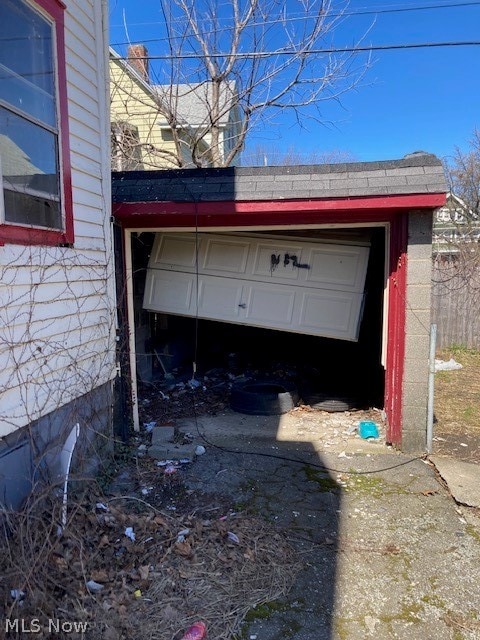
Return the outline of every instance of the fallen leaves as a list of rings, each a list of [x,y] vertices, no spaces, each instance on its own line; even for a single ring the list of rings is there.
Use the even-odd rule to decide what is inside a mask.
[[[70,504],[70,519],[59,538],[55,524],[59,503],[51,505],[40,515],[19,522],[19,533],[4,541],[7,549],[0,548],[0,598],[13,615],[16,605],[2,585],[11,588],[18,585],[25,593],[22,603],[22,617],[87,619],[91,626],[88,639],[111,638],[117,640],[138,637],[162,638],[173,637],[200,612],[208,622],[210,637],[228,638],[239,625],[247,610],[260,602],[285,594],[300,568],[297,558],[283,536],[262,520],[236,514],[210,520],[192,515],[169,515],[135,502],[120,504],[120,500],[98,503],[93,498],[90,504]]]

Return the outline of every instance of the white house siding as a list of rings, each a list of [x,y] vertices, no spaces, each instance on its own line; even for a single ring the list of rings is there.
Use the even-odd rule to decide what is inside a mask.
[[[106,95],[107,87],[107,34],[104,30],[107,19],[106,5],[96,0],[68,0],[65,15],[65,34],[75,242],[73,248],[49,247],[26,247],[8,244],[0,248],[0,394],[0,438],[5,437],[79,398],[84,397],[113,379],[115,370],[115,310],[110,217],[110,196],[109,127]]]

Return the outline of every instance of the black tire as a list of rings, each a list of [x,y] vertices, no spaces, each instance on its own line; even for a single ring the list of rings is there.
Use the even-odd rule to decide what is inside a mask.
[[[264,379],[266,380],[250,380],[244,381],[233,386],[231,394],[231,408],[235,411],[251,415],[278,415],[286,413],[295,407],[299,400],[299,395],[296,387],[292,382],[277,379],[273,380]]]
[[[304,396],[304,403],[314,409],[329,412],[342,412],[352,410],[357,408],[357,401],[352,398],[336,396],[330,396],[326,394],[313,394]]]

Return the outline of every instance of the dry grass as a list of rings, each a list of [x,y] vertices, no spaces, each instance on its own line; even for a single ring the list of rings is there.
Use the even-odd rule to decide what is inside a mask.
[[[49,633],[49,620],[82,621],[88,625],[85,635],[68,634],[69,638],[120,640],[133,638],[167,640],[177,639],[197,619],[207,624],[208,636],[217,640],[226,640],[238,633],[247,610],[286,594],[301,567],[297,557],[284,536],[263,520],[242,514],[208,520],[194,514],[170,515],[137,498],[103,499],[107,508],[95,506],[102,498],[92,493],[87,500],[70,503],[68,523],[60,536],[57,529],[62,514],[59,499],[43,497],[19,513],[5,514],[0,535],[0,618],[14,620],[39,621],[41,628],[34,636],[38,638],[63,637]],[[99,592],[93,594],[86,585],[91,579],[103,586]],[[125,534],[126,527],[134,527],[135,541],[129,539]],[[12,588],[24,593],[17,602],[12,598]],[[22,633],[10,632],[8,638],[23,638]]]
[[[435,374],[435,437],[445,439],[436,442],[437,452],[458,455],[466,459],[476,459],[480,452],[480,351],[458,347],[453,347],[436,355],[439,359],[446,360],[453,358],[463,366],[461,370],[447,371],[440,371]]]

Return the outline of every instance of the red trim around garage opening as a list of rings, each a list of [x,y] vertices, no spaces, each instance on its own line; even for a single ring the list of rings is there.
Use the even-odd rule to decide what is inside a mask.
[[[429,194],[350,198],[331,200],[312,200],[229,202],[160,202],[114,203],[113,213],[122,226],[131,230],[142,229],[196,227],[203,229],[224,227],[261,226],[277,226],[369,223],[375,225],[390,223],[390,237],[389,294],[387,314],[388,320],[388,337],[385,378],[385,410],[388,424],[387,442],[401,445],[404,359],[405,355],[406,289],[406,268],[408,233],[408,211],[426,209],[426,214],[445,204],[445,194]]]
[[[402,415],[403,381],[405,350],[405,334],[407,285],[406,280],[407,264],[408,212],[402,212],[392,220],[390,228],[390,252],[388,313],[388,334],[385,379],[385,410],[387,417],[387,442],[397,445],[401,445],[402,429]]]

